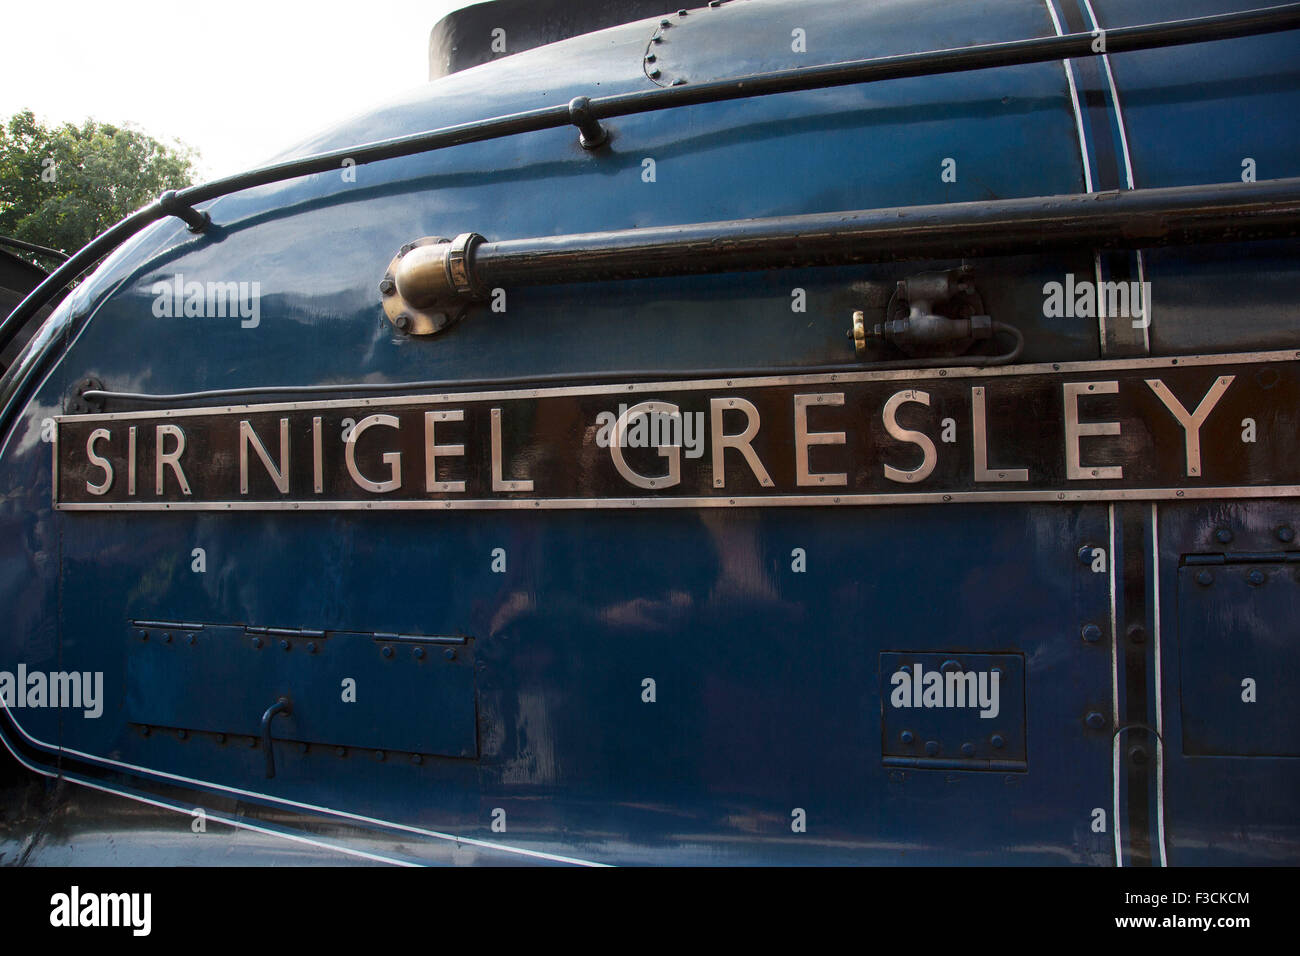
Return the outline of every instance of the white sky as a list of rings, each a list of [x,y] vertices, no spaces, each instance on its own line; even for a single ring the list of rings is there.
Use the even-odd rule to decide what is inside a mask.
[[[0,62],[0,119],[28,107],[45,123],[80,122],[88,117],[104,122],[131,123],[165,143],[177,138],[199,151],[199,181],[244,170],[321,129],[427,80],[427,41],[432,26],[447,12],[469,4],[471,0],[226,0],[217,3],[188,0],[4,0],[0,16],[4,36]]]

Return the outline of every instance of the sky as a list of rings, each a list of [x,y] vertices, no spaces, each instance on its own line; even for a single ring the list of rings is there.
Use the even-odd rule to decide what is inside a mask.
[[[28,107],[45,123],[95,121],[131,124],[163,142],[178,140],[199,151],[199,182],[248,169],[317,131],[427,81],[427,43],[431,28],[445,13],[469,4],[469,0],[231,0],[199,3],[192,0],[62,0],[58,3],[5,0],[0,15],[4,38],[0,61],[0,119]]]

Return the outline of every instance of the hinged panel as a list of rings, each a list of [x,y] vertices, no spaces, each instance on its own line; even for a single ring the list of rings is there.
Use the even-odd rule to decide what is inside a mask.
[[[1300,612],[1300,564],[1292,562],[1227,563],[1213,567],[1186,561],[1178,573],[1178,610],[1184,754],[1203,756],[1300,756],[1300,726],[1292,693],[1300,678],[1300,634],[1296,633]]]
[[[262,713],[282,695],[292,700],[293,713],[275,718],[274,737],[312,743],[458,757],[477,757],[476,711],[473,642],[462,637],[444,638],[389,634],[136,622],[131,626],[127,658],[127,715],[133,723],[257,737]]]

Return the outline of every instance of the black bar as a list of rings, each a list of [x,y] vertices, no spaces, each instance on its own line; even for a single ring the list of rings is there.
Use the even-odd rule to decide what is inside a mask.
[[[58,259],[65,260],[69,258],[68,254],[58,250],[10,237],[0,236],[0,245],[23,250]]]
[[[1300,236],[1300,177],[1257,182],[1158,188],[824,213],[479,243],[470,262],[477,284],[486,287],[592,281],[918,259],[952,259],[1076,247],[1129,248]]]
[[[696,104],[900,78],[935,75],[1022,64],[1101,55],[1091,31],[1064,35],[1002,42],[770,72],[743,77],[592,99],[589,107],[597,119]],[[1227,14],[1154,23],[1105,30],[1105,55],[1285,31],[1300,27],[1300,4],[1293,3]]]
[[[99,260],[143,228],[165,215],[156,202],[133,213],[97,237],[69,258],[34,289],[27,296],[0,325],[0,349],[7,345],[17,331],[56,294]]]

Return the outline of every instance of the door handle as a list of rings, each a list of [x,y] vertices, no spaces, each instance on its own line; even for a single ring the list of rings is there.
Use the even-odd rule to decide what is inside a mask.
[[[273,778],[275,774],[275,766],[271,730],[271,723],[277,714],[292,715],[292,705],[290,700],[287,696],[282,696],[265,711],[261,719],[262,737],[266,755],[266,778]]]

